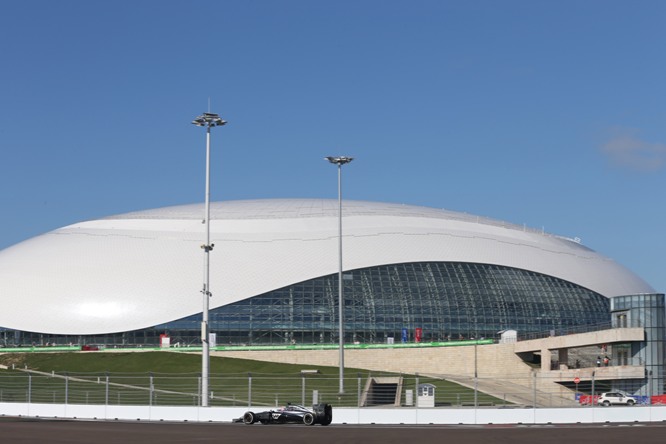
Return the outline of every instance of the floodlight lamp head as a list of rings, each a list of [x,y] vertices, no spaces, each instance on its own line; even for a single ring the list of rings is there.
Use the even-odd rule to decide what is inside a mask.
[[[205,126],[212,127],[225,125],[227,122],[220,118],[218,114],[212,113],[204,113],[200,116],[199,116],[192,121],[192,124],[199,126]]]
[[[351,162],[354,158],[345,156],[339,156],[335,157],[333,156],[324,157],[326,161],[327,160],[331,163],[340,166]]]

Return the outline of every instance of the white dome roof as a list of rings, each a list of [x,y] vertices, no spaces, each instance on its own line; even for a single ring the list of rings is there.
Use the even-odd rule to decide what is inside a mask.
[[[128,331],[149,327],[201,312],[203,279],[204,205],[196,204],[135,212],[75,224],[55,230],[0,251],[0,294],[3,300],[0,312],[0,326],[18,330],[59,334],[98,334]],[[608,297],[627,294],[653,293],[654,289],[626,268],[574,241],[513,225],[461,213],[415,206],[357,201],[343,201],[343,257],[345,270],[396,263],[440,261],[494,264],[534,271],[569,281]],[[338,273],[338,200],[281,199],[220,202],[211,204],[211,242],[216,246],[210,254],[211,309],[316,277]]]

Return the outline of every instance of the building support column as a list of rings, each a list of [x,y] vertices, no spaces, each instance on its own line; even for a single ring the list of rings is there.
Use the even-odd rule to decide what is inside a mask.
[[[569,368],[568,363],[568,348],[558,349],[558,355],[559,369],[566,370]]]
[[[551,369],[551,352],[549,349],[545,348],[541,350],[541,371],[543,372],[550,371]]]

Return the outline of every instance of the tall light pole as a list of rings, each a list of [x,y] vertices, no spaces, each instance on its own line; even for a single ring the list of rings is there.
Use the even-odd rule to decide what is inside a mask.
[[[201,247],[204,251],[204,281],[202,293],[203,295],[203,310],[201,328],[202,352],[201,397],[201,407],[207,407],[209,394],[208,384],[209,380],[210,347],[209,340],[209,299],[211,296],[209,281],[210,267],[209,255],[215,245],[210,243],[210,131],[212,127],[225,125],[227,122],[220,118],[218,114],[210,113],[204,113],[191,121],[194,125],[207,128],[206,137],[206,166],[205,189],[205,214],[204,218],[205,230],[205,243]]]
[[[341,166],[352,161],[353,157],[340,156],[336,157],[330,156],[324,158],[331,163],[337,165],[338,169],[338,252],[339,264],[338,283],[339,325],[339,395],[344,394],[344,327],[343,323],[344,319],[343,278],[342,245],[342,205],[341,182]]]

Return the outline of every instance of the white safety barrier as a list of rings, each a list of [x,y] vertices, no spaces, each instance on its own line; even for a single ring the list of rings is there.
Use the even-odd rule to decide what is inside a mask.
[[[450,424],[549,424],[660,422],[666,421],[666,406],[634,406],[632,407],[591,407],[539,409],[523,408],[381,408],[333,408],[333,424]],[[11,417],[52,418],[98,420],[194,422],[229,422],[241,417],[246,410],[264,411],[267,407],[187,407],[98,405],[15,403],[0,403],[0,416]]]

